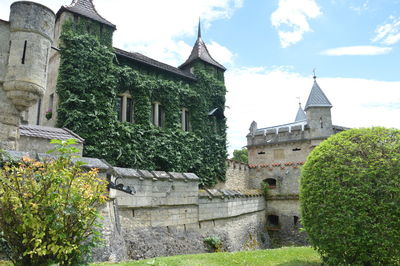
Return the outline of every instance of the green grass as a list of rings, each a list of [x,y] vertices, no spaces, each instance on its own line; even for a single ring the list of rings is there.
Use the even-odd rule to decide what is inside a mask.
[[[233,266],[240,265],[253,266],[268,265],[291,266],[313,266],[320,265],[321,261],[318,253],[309,247],[285,247],[285,248],[265,250],[251,251],[228,253],[212,253],[189,255],[184,255],[169,257],[162,257],[137,261],[125,262],[117,264],[119,266],[153,265],[160,266],[184,266],[188,265],[193,266],[209,266],[226,265]],[[100,264],[90,264],[93,266],[98,266],[113,265],[109,263],[104,263]]]

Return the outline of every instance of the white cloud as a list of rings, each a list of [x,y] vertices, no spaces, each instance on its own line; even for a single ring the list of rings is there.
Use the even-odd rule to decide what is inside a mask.
[[[210,53],[215,60],[226,67],[234,64],[234,59],[236,56],[233,52],[228,49],[228,48],[221,45],[216,42],[212,41],[211,43],[207,44],[207,47]]]
[[[271,16],[271,20],[272,24],[278,31],[279,36],[282,48],[284,48],[294,44],[302,40],[303,36],[306,32],[311,32],[312,30],[308,22],[309,19],[314,19],[322,15],[320,8],[315,0],[279,0],[278,9],[273,12]],[[285,28],[289,28],[289,30],[285,30]]]
[[[226,84],[228,89],[227,104],[230,108],[225,112],[228,119],[228,137],[230,145],[229,150],[238,149],[246,145],[246,136],[251,123],[254,119],[260,128],[293,122],[298,108],[298,97],[300,97],[304,107],[313,83],[312,77],[306,77],[285,68],[277,69],[268,69],[260,67],[257,68],[244,68],[228,70],[226,74]],[[361,79],[336,77],[338,78],[318,78],[317,81],[333,105],[332,112],[333,123],[340,126],[353,127],[384,126],[400,128],[400,122],[398,118],[400,111],[400,82],[391,82]]]
[[[386,54],[392,51],[392,48],[388,47],[368,46],[349,46],[347,47],[342,47],[330,49],[321,52],[322,55],[334,56],[355,55],[379,55]]]
[[[400,17],[398,17],[390,16],[388,20],[389,20],[389,22],[377,27],[375,31],[376,35],[372,40],[374,42],[379,42],[385,45],[392,45],[398,43],[400,40]]]
[[[356,12],[360,15],[363,13],[361,12],[368,10],[369,6],[369,0],[364,1],[362,4],[355,5],[351,5],[350,8],[352,10]]]

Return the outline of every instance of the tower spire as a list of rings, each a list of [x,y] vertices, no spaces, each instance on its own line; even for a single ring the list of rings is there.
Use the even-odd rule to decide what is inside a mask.
[[[202,38],[201,37],[201,19],[199,16],[198,29],[198,39]]]

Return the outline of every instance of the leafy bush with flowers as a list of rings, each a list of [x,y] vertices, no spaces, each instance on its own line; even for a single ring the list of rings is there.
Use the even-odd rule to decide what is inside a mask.
[[[70,154],[76,152],[76,148],[70,146],[76,142],[72,140],[63,141],[53,140],[53,144],[57,145],[58,156],[43,162],[36,161],[30,158],[24,157],[20,162],[9,162],[6,158],[2,163],[0,171],[0,223],[2,243],[8,257],[15,265],[48,265],[52,264],[67,265],[77,265],[84,264],[92,247],[101,241],[99,234],[99,218],[98,207],[105,203],[107,199],[106,194],[107,188],[106,181],[98,177],[98,171],[94,169],[86,171],[82,169],[82,162],[74,163]]]

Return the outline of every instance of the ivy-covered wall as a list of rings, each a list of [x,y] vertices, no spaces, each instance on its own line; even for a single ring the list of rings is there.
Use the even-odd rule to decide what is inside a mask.
[[[201,186],[208,187],[225,178],[226,140],[226,122],[223,117],[208,116],[209,112],[216,108],[223,112],[225,105],[225,90],[223,72],[200,61],[194,63],[195,81],[179,77],[173,74],[138,66],[128,61],[117,60],[111,45],[112,33],[109,40],[99,37],[98,33],[87,26],[85,20],[80,20],[78,24],[68,23],[64,25],[62,36],[61,62],[57,88],[59,99],[57,126],[69,128],[86,139],[84,152],[84,156],[103,158],[115,166],[155,170],[183,172],[195,172],[201,179]],[[135,123],[117,121],[116,102],[117,95],[128,90],[134,99]],[[165,109],[165,125],[162,129],[151,124],[151,103],[155,101],[160,102]],[[181,129],[181,110],[184,106],[190,111],[191,132],[186,132]]]

